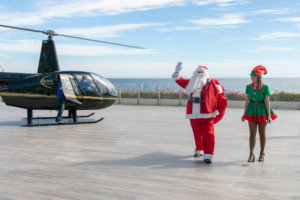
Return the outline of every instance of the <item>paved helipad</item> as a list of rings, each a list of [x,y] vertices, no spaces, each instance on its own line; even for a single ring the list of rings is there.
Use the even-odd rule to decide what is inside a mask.
[[[32,128],[20,127],[27,122],[21,118],[26,116],[25,110],[6,106],[0,102],[0,199],[28,199],[32,200],[41,199],[83,199],[87,200],[102,199],[171,199],[203,200],[207,199],[218,200],[234,199],[238,200],[269,199],[296,200],[300,199],[300,111],[282,110],[274,110],[280,117],[267,127],[267,141],[265,163],[254,162],[248,165],[248,131],[247,124],[240,121],[243,109],[228,109],[224,120],[215,126],[216,134],[216,147],[212,165],[203,164],[202,159],[192,157],[194,146],[192,132],[188,122],[185,118],[185,107],[132,106],[116,105],[103,110],[98,110],[93,118],[106,117],[103,121],[98,124],[66,126],[36,127]],[[35,116],[49,115],[49,111],[34,112]],[[256,145],[256,154],[258,158],[259,144]],[[88,112],[78,112],[87,114]]]

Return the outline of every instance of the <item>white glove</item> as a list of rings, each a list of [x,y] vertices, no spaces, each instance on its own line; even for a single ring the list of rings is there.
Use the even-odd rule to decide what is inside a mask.
[[[182,71],[180,70],[184,67],[182,67],[182,63],[183,62],[179,61],[176,66],[175,71],[176,72]]]

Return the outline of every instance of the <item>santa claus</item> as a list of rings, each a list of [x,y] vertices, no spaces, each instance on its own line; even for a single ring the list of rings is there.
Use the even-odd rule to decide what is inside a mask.
[[[198,157],[203,155],[203,159],[205,163],[210,164],[212,161],[212,157],[214,153],[215,140],[214,131],[214,124],[220,121],[224,116],[227,104],[227,100],[224,94],[224,89],[219,83],[216,79],[210,79],[208,73],[208,68],[204,66],[198,66],[192,75],[191,79],[185,79],[181,77],[179,73],[182,68],[182,63],[179,61],[172,76],[172,77],[176,82],[179,86],[186,89],[187,94],[189,95],[187,105],[186,114],[186,118],[190,120],[190,122],[194,135],[195,142],[196,146],[194,157]]]

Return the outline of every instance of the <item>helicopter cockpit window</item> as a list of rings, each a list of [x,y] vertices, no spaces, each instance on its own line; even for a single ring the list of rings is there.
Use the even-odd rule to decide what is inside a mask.
[[[96,82],[97,87],[99,88],[102,95],[104,95],[117,96],[117,92],[115,88],[112,83],[109,82],[109,81],[102,77],[98,75],[92,74],[93,77]]]
[[[88,96],[100,96],[100,94],[98,88],[97,88],[95,83],[93,79],[90,75],[84,74],[77,74],[75,75],[78,82],[78,84],[83,95]]]

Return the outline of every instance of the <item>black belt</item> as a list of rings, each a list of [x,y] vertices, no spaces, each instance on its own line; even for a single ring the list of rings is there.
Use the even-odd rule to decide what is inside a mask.
[[[203,104],[204,104],[203,101],[203,99],[197,97],[193,97],[189,96],[188,99],[190,101],[194,103]]]
[[[260,101],[255,101],[251,100],[250,103],[256,103],[254,104],[264,103],[264,100]]]

